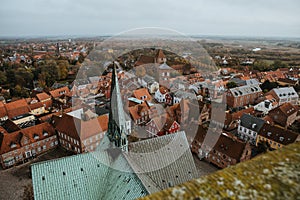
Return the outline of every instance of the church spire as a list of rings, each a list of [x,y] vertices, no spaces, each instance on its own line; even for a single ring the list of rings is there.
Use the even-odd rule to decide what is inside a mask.
[[[123,151],[128,151],[128,140],[127,142],[128,128],[126,123],[125,112],[124,114],[123,104],[120,91],[117,72],[116,69],[116,64],[114,61],[113,66],[112,76],[111,89],[110,107],[109,120],[108,129],[107,133],[110,140],[110,141],[114,143],[116,147],[120,147]]]

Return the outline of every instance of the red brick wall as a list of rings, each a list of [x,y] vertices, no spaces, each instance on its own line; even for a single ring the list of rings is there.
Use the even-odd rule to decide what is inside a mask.
[[[0,161],[3,168],[8,168],[28,160],[28,159],[32,158],[32,157],[34,153],[33,153],[35,150],[35,157],[42,154],[51,149],[55,148],[58,144],[56,135],[55,135],[42,140],[38,141],[34,143],[29,144],[20,148],[1,155],[0,157]],[[4,160],[9,157],[13,157],[14,158],[14,162],[11,166],[7,166],[4,164]],[[27,159],[25,153],[30,151],[31,152],[31,156],[28,158]],[[19,156],[22,155],[21,157]]]

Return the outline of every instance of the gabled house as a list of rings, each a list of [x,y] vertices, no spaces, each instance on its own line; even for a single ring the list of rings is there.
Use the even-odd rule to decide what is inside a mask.
[[[169,66],[165,63],[161,64],[158,68],[159,78],[159,84],[169,88],[170,84],[171,73],[175,71],[174,69]]]
[[[298,112],[298,110],[295,106],[290,103],[285,103],[280,106],[270,111],[269,112],[269,117],[271,117],[273,121],[283,127],[287,127],[294,123],[295,119],[296,120]]]
[[[299,100],[299,96],[293,87],[284,87],[282,88],[275,88],[271,90],[268,94],[273,96],[275,98],[279,105],[281,105],[285,103],[290,103],[294,105],[297,105]]]
[[[238,128],[238,137],[243,140],[245,141],[249,141],[252,145],[255,145],[257,136],[261,129],[265,123],[265,121],[259,118],[257,118],[249,114],[243,114],[240,120],[240,122]]]
[[[155,92],[155,98],[157,102],[161,103],[165,103],[166,101],[166,94],[168,93],[168,89],[162,86],[158,87],[160,88]]]
[[[97,117],[88,113],[83,111],[83,109],[80,109],[68,114],[64,114],[60,117],[61,116],[53,116],[52,123],[58,133],[58,137],[60,145],[64,148],[75,153],[80,153],[97,150],[96,149],[108,128],[108,114],[102,115]]]
[[[36,94],[36,98],[40,101],[38,102],[42,102],[44,105],[45,109],[50,109],[48,108],[52,107],[52,101],[51,96],[44,92]]]
[[[16,129],[12,132],[8,132],[7,130],[0,126],[1,131],[0,136],[0,163],[4,169],[15,165],[19,163],[25,162],[49,150],[50,149],[55,148],[58,144],[57,137],[54,129],[49,123],[45,122],[45,123],[40,124],[23,129],[16,130]]]
[[[49,112],[45,110],[45,104],[44,104],[41,102],[35,102],[37,103],[33,103],[29,104],[30,109],[31,111],[30,113],[37,116],[39,115],[46,114],[44,113]]]
[[[64,87],[63,87],[53,90],[49,91],[50,94],[53,99],[56,99],[61,97],[66,94],[70,93],[70,91],[68,87],[66,86]]]
[[[131,117],[135,123],[136,124],[143,124],[147,123],[150,119],[149,117],[150,107],[146,101],[145,101],[140,104],[138,104],[134,106],[129,107],[129,112]]]
[[[150,101],[152,100],[152,96],[149,93],[148,89],[146,88],[139,88],[141,89],[137,89],[133,91],[133,97],[134,97],[140,100],[146,101]]]
[[[173,119],[169,117],[170,118],[167,118],[163,128],[165,132],[165,134],[171,134],[179,131],[180,129],[180,124]]]
[[[148,136],[150,137],[159,136],[165,135],[164,124],[165,126],[166,117],[162,115],[159,116],[155,117],[153,117],[146,125],[146,131],[148,132]]]
[[[192,152],[196,154],[200,159],[204,159],[211,163],[212,163],[220,168],[225,168],[232,165],[251,159],[251,148],[249,144],[238,139],[228,133],[219,133],[214,131],[212,132],[207,132],[207,129],[199,126],[197,133],[191,146],[192,148]]]
[[[25,99],[21,99],[16,101],[15,101],[5,104],[5,106],[8,116],[9,119],[27,114],[30,112],[30,108],[27,103]]]
[[[54,90],[49,91],[50,94],[52,98],[57,106],[66,106],[66,105],[68,101],[72,95],[72,94],[67,86],[64,86],[66,87],[62,87]]]
[[[175,107],[174,111],[175,115],[174,116],[176,121],[181,125],[186,124],[186,125],[192,122],[194,122],[197,124],[202,124],[208,121],[209,121],[210,113],[210,109],[208,105],[209,104],[204,103],[204,102],[193,99],[182,99],[179,104],[175,104],[174,107]]]
[[[254,104],[256,99],[262,95],[262,91],[259,85],[246,85],[244,86],[238,87],[229,89],[225,94],[226,96],[226,104],[230,107],[234,108],[238,107],[242,107],[246,106],[250,104]]]
[[[256,145],[257,145],[262,142],[265,142],[269,144],[271,148],[276,149],[280,148],[286,145],[293,143],[297,141],[300,141],[300,135],[289,130],[287,130],[277,126],[273,126],[267,123],[263,125],[263,126],[260,130],[256,140]]]

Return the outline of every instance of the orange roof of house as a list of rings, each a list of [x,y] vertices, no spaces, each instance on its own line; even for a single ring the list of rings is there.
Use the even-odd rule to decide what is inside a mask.
[[[36,96],[39,101],[43,101],[49,99],[50,98],[51,100],[51,98],[47,93],[43,92],[42,93],[36,94]]]
[[[140,100],[144,100],[151,101],[152,99],[152,97],[149,93],[148,89],[146,88],[141,88],[133,91],[133,96],[138,99]],[[143,97],[146,96],[146,99],[142,99],[142,97]]]
[[[0,134],[0,145],[1,143],[0,150],[0,154],[3,154],[12,151],[21,147],[22,147],[21,141],[24,136],[28,139],[29,143],[33,143],[55,135],[55,131],[54,129],[49,123],[45,122],[45,123],[40,124],[23,129],[10,133],[8,133]],[[12,144],[16,144],[14,148],[10,148]],[[45,132],[49,133],[46,137],[43,133]],[[34,139],[35,136],[38,136],[38,139]]]
[[[144,112],[149,110],[150,108],[146,102],[141,103],[143,104],[137,104],[139,105],[132,106],[128,108],[131,116],[132,116],[133,120],[136,120],[141,118],[142,117],[141,114],[142,110]]]
[[[249,80],[251,78],[248,76],[241,76],[240,79],[243,80]]]
[[[247,114],[253,115],[255,112],[254,107],[249,107],[251,108],[244,109],[239,111],[235,113],[232,113],[232,121],[235,120],[237,120],[241,118],[241,116],[245,113],[249,113]]]
[[[50,95],[54,98],[57,98],[65,94],[71,93],[70,92],[70,91],[68,87],[66,86],[61,88],[60,88],[50,91],[49,90]]]
[[[108,115],[102,115],[87,121],[82,120],[71,116],[64,113],[62,117],[54,116],[53,116],[55,128],[60,132],[64,133],[75,139],[79,140],[83,140],[90,137],[105,131],[108,129]]]
[[[179,125],[175,120],[169,117],[166,119],[165,125],[164,123],[164,128],[165,130],[169,130],[174,123],[177,123]]]
[[[9,119],[20,115],[26,114],[30,112],[30,109],[25,99],[21,99],[16,101],[15,101],[5,104],[5,107],[7,111]]]
[[[166,94],[168,91],[169,90],[165,87],[161,86],[160,85],[159,90],[161,94]]]
[[[36,102],[38,103],[29,104],[30,109],[32,110],[44,107],[44,104],[41,102]]]
[[[156,58],[165,58],[166,57],[164,53],[163,54],[163,50],[159,49],[156,55]]]
[[[4,104],[1,100],[0,102],[0,118],[7,116],[7,112]]]

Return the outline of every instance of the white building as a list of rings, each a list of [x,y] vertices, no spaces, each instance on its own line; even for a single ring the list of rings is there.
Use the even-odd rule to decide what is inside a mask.
[[[260,119],[248,114],[243,114],[240,120],[240,122],[238,128],[238,137],[241,139],[245,141],[249,141],[251,143],[249,144],[255,145],[257,136],[258,133],[264,124],[265,123],[264,120]]]

